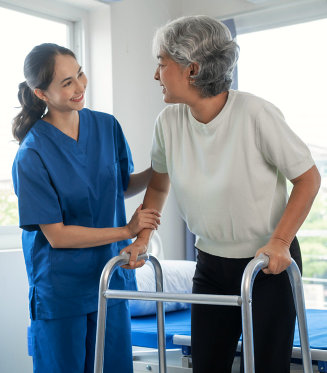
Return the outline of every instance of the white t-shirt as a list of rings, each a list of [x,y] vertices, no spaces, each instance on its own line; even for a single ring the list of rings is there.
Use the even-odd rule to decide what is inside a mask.
[[[230,90],[227,102],[217,117],[207,124],[200,123],[192,115],[188,106],[184,104],[168,105],[157,117],[151,154],[153,169],[160,173],[168,173],[176,196],[181,214],[191,231],[197,236],[196,245],[199,249],[213,255],[232,258],[245,258],[254,256],[259,248],[266,244],[280,219],[287,203],[286,178],[292,180],[310,169],[314,164],[309,149],[287,125],[281,112],[269,102],[248,93]]]

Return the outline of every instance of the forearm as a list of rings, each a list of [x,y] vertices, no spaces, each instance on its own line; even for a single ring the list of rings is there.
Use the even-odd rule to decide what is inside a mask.
[[[152,168],[150,167],[142,172],[135,174],[131,174],[130,177],[129,184],[127,190],[124,192],[125,198],[129,198],[143,191],[148,185],[151,178],[152,172]]]
[[[315,166],[314,167],[298,178],[292,181],[294,185],[288,202],[285,210],[275,230],[272,235],[271,240],[280,240],[289,246],[306,218],[311,208],[313,202],[320,186],[320,176]]]
[[[163,209],[169,193],[170,187],[170,183],[169,179],[168,174],[159,174],[155,172],[147,189],[144,199],[143,204],[143,208],[153,208],[157,210],[161,213]],[[152,237],[153,230],[149,229],[143,229],[137,236],[137,241],[147,245]]]
[[[118,241],[131,238],[130,232],[127,227],[109,228],[92,228],[80,226],[68,225],[67,226],[61,223],[52,224],[40,225],[42,231],[53,248],[79,248],[94,247],[109,244]]]

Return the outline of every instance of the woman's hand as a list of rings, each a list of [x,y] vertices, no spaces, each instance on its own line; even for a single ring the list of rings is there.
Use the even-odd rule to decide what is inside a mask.
[[[160,222],[160,214],[157,210],[153,209],[146,209],[142,210],[142,203],[137,209],[133,215],[130,221],[126,226],[130,234],[130,237],[133,238],[143,229],[148,228],[153,230],[157,229]]]
[[[145,264],[145,260],[137,261],[137,257],[142,254],[146,253],[149,241],[138,238],[132,243],[132,244],[124,248],[120,253],[121,255],[124,251],[125,252],[130,254],[130,260],[128,265],[121,266],[124,268],[129,269],[134,269],[140,267],[141,267]]]
[[[290,245],[286,241],[276,238],[271,238],[268,243],[257,251],[255,257],[257,257],[261,252],[269,257],[269,264],[267,268],[261,270],[266,274],[278,274],[282,272],[287,269],[287,268],[291,263],[291,257],[289,249]]]

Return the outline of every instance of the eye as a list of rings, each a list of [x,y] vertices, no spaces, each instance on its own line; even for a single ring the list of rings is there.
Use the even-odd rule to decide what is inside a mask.
[[[63,87],[67,87],[71,85],[71,81],[69,81],[63,85]]]
[[[78,74],[78,78],[82,77],[84,74],[84,72],[82,71]]]

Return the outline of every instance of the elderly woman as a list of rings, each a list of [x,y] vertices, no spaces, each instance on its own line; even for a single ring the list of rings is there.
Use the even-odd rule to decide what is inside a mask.
[[[292,256],[301,269],[301,256],[296,234],[307,215],[320,186],[320,176],[307,147],[288,127],[282,114],[273,104],[251,94],[230,89],[233,69],[237,61],[239,48],[224,24],[205,16],[194,16],[177,19],[158,30],[154,39],[154,50],[159,62],[154,76],[161,86],[165,102],[170,104],[159,115],[156,122],[152,152],[153,175],[145,196],[143,207],[162,210],[171,184],[175,192],[182,216],[191,231],[197,236],[196,245],[198,249],[197,265],[193,283],[193,293],[239,295],[242,274],[249,260],[263,252],[270,257],[269,266],[258,275],[253,290],[255,369],[257,373],[285,373],[290,371],[290,360],[295,321],[295,312],[290,285],[285,270],[290,264]],[[195,373],[215,372],[224,373],[231,372],[235,351],[241,332],[241,317],[239,307],[192,305],[192,345],[193,369]],[[138,236],[137,240],[125,250],[132,253],[130,267],[141,265],[135,259],[137,254],[146,250],[151,234],[151,230],[145,229]],[[289,200],[286,189],[286,178],[292,182],[293,188]]]

